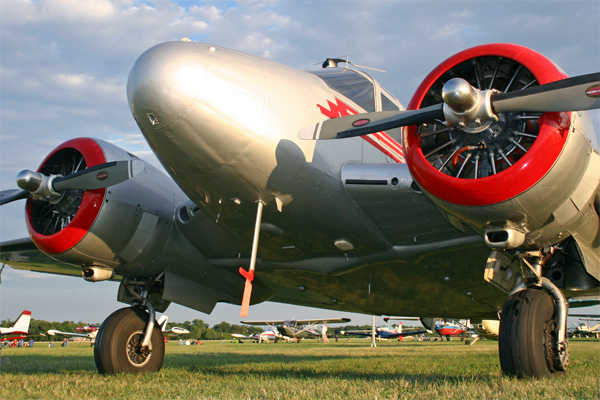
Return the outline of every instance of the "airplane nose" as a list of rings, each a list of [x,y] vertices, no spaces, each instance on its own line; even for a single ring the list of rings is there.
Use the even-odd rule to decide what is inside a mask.
[[[205,49],[199,46],[186,46],[186,42],[170,42],[154,46],[139,57],[129,75],[127,86],[127,97],[132,112],[138,123],[146,129],[159,129],[170,125],[184,114],[195,102],[201,90],[202,81],[206,76],[207,71]]]
[[[163,43],[148,50],[139,57],[129,75],[127,86],[127,95],[131,110],[142,131],[156,151],[163,151],[165,157],[170,146],[177,146],[180,152],[183,148],[199,157],[204,153],[206,162],[205,167],[217,167],[232,160],[239,155],[252,139],[258,128],[264,106],[265,78],[260,59],[230,50],[199,43],[181,41]]]

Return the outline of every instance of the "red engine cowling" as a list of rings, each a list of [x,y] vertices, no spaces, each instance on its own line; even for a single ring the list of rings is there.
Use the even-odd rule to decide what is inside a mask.
[[[58,203],[28,199],[26,207],[26,222],[29,233],[36,246],[45,253],[58,260],[86,267],[94,267],[108,271],[104,278],[110,277],[113,269],[122,274],[119,268],[124,265],[130,268],[146,264],[165,243],[171,226],[175,200],[174,186],[168,177],[145,162],[145,171],[119,184],[104,189],[90,190],[67,190]],[[121,148],[100,140],[87,138],[79,138],[65,142],[52,151],[37,170],[46,175],[57,174],[66,175],[107,162],[133,159],[137,158]],[[91,280],[104,279],[87,276]]]
[[[458,127],[447,127],[442,123],[407,127],[404,131],[405,158],[415,180],[424,193],[448,215],[449,220],[459,226],[464,222],[478,232],[483,233],[489,246],[498,250],[523,246],[535,248],[556,243],[571,233],[586,218],[582,215],[593,209],[593,197],[598,185],[594,168],[598,157],[591,147],[589,137],[595,134],[587,113],[508,113],[499,115],[499,120],[480,132],[474,132]],[[508,44],[492,44],[471,48],[455,55],[442,63],[426,77],[409,103],[408,109],[417,109],[441,102],[441,90],[444,83],[455,76],[465,79],[475,88],[509,92],[562,79],[566,76],[558,66],[544,56],[525,47]]]

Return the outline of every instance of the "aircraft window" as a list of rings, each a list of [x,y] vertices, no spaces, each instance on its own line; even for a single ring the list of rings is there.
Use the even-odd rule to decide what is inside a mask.
[[[399,107],[391,101],[391,99],[385,95],[386,94],[381,93],[381,97],[382,111],[399,111]]]
[[[326,69],[318,71],[309,71],[325,81],[328,86],[344,95],[369,112],[375,111],[374,91],[374,87],[372,82],[363,76],[350,69]]]

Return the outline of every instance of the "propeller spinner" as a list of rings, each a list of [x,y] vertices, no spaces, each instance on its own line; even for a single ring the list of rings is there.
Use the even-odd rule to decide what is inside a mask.
[[[94,166],[66,176],[56,175],[47,176],[41,173],[28,170],[21,171],[17,176],[17,184],[21,189],[4,190],[0,194],[0,205],[2,205],[31,196],[35,200],[44,200],[56,205],[63,197],[66,190],[91,190],[109,187],[122,182],[144,171],[144,163],[139,160],[127,160],[125,161],[115,161]]]

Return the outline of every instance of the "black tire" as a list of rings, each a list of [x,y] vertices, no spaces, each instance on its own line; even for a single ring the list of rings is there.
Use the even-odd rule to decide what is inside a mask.
[[[514,294],[505,303],[501,315],[499,337],[499,353],[501,367],[503,374],[520,378],[525,376],[536,377],[548,376],[557,372],[552,366],[550,359],[553,351],[552,346],[555,340],[554,302],[548,293],[536,289],[525,289]]]
[[[155,323],[150,343],[151,353],[143,354],[138,346],[143,339],[143,334],[149,314],[140,308],[123,308],[112,313],[103,323],[99,329],[94,350],[94,358],[98,371],[102,374],[157,372],[162,367],[165,350],[164,339],[159,325]]]

